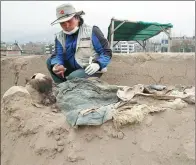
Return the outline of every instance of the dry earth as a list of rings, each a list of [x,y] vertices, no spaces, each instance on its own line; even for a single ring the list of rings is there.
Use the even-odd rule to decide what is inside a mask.
[[[108,122],[98,127],[87,126],[76,128],[71,128],[66,122],[63,114],[52,112],[50,107],[38,108],[29,105],[28,103],[24,104],[24,100],[13,98],[10,103],[16,106],[4,108],[1,112],[1,161],[2,165],[95,165],[189,165],[195,165],[195,107],[192,105],[180,110],[175,110],[169,109],[163,112],[151,114],[140,124],[128,125],[118,131],[114,128],[112,122]],[[132,86],[136,84],[152,84],[175,85],[179,84],[189,86],[195,86],[195,54],[133,54],[128,56],[126,55],[120,56],[114,55],[111,63],[106,74],[101,79],[111,84],[125,85]],[[48,75],[45,62],[46,56],[29,56],[27,57],[9,57],[1,58],[1,97],[12,85],[25,85],[25,77],[29,77],[38,72]]]

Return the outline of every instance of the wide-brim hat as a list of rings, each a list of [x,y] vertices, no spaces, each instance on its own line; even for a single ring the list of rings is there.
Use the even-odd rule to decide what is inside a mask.
[[[56,9],[56,13],[57,19],[50,24],[53,25],[59,23],[65,22],[69,20],[75,16],[76,15],[82,15],[86,14],[82,11],[80,11],[76,12],[75,8],[70,4],[63,4],[59,6]]]

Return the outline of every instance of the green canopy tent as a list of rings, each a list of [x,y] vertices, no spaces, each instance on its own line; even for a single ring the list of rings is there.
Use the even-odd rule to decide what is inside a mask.
[[[169,39],[168,42],[168,52],[170,51],[171,35],[171,28],[174,26],[171,24],[162,24],[154,22],[144,22],[140,21],[136,22],[137,21],[122,20],[118,20],[113,18],[112,17],[111,22],[108,28],[108,37],[107,37],[110,42],[111,49],[113,50],[113,47],[120,41],[135,41],[139,43],[143,48],[145,51],[146,41],[146,40],[157,35],[161,32],[165,32]],[[114,46],[113,43],[114,41],[118,41],[117,42]]]

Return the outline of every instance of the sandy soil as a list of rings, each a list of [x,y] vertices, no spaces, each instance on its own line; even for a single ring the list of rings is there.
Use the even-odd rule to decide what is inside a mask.
[[[17,103],[15,107],[7,108],[7,114],[4,109],[1,113],[1,161],[2,165],[81,165],[176,165],[195,165],[195,108],[192,104],[181,110],[175,110],[169,109],[160,113],[155,113],[147,116],[143,122],[139,124],[129,125],[117,130],[113,126],[112,122],[107,122],[101,126],[93,127],[88,126],[76,128],[72,128],[66,123],[64,115],[60,113],[53,113],[50,107],[38,108],[24,104],[24,100],[14,99],[10,103]],[[107,73],[101,79],[111,84],[126,85],[131,86],[137,84],[156,84],[173,85],[180,84],[188,86],[195,86],[195,58],[194,54],[166,54],[162,55],[158,54],[134,54],[131,56],[120,56],[114,55],[112,62],[109,67]],[[7,57],[1,59],[1,95],[14,84],[19,85],[24,85],[25,81],[25,77],[29,77],[35,73],[40,72],[48,75],[45,62],[46,57],[42,56],[19,57],[21,58]]]
[[[113,55],[112,61],[108,68],[108,72],[101,79],[111,84],[124,85],[130,86],[141,83],[142,84],[159,84],[172,85],[176,84],[191,85],[195,85],[195,55],[191,53],[192,54],[180,54],[176,53],[170,54],[165,53],[163,54],[144,54],[132,54],[128,56],[122,54],[121,56],[117,55]],[[46,59],[49,57],[43,56],[28,56],[24,57],[1,57],[1,96],[8,89],[15,84],[15,82],[19,85],[25,85],[25,77],[30,77],[33,73],[39,72],[49,76],[46,66]]]

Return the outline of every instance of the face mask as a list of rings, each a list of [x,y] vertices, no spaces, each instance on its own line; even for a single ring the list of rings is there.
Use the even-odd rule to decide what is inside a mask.
[[[63,30],[64,33],[68,35],[74,34],[79,28],[77,25],[73,30],[68,32],[68,31]]]

